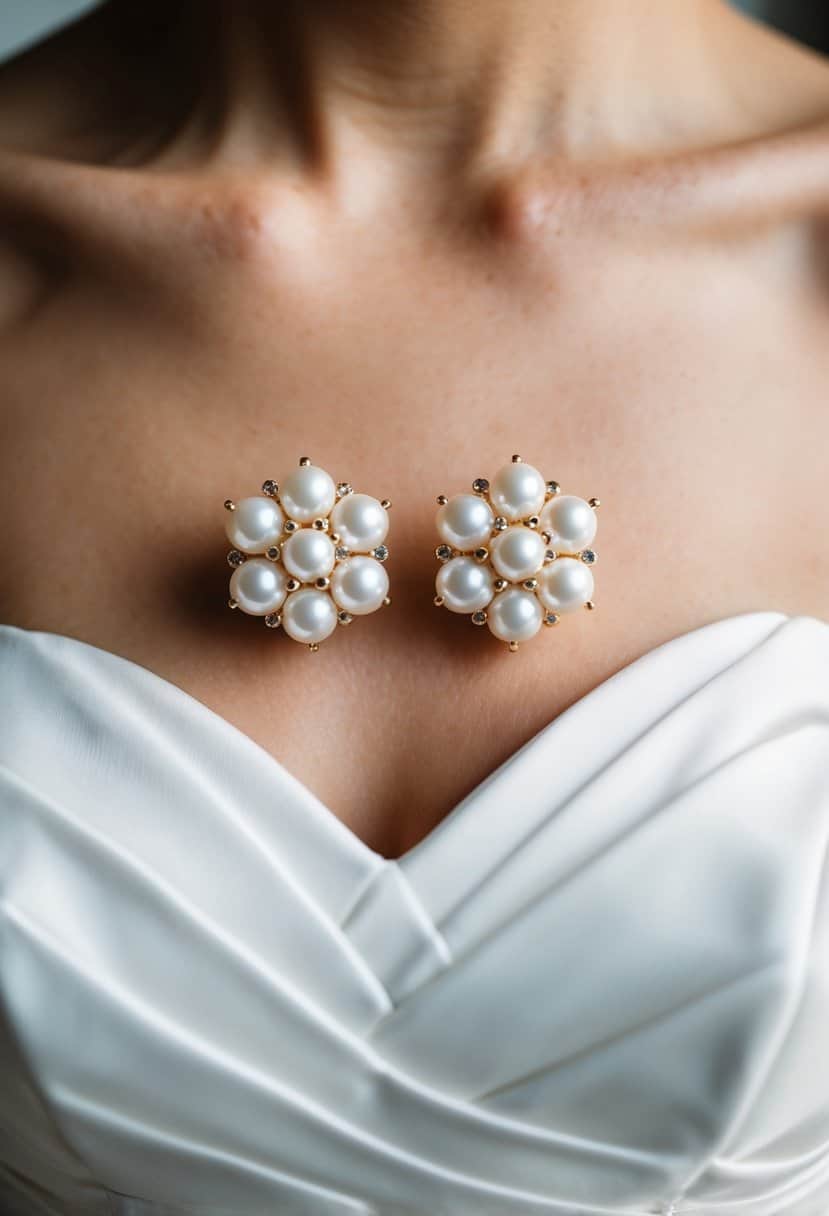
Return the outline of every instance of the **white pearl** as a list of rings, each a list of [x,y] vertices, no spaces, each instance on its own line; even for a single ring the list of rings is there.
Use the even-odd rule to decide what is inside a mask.
[[[534,593],[520,588],[511,587],[496,595],[488,609],[487,623],[492,633],[501,640],[519,642],[529,640],[537,633],[542,623],[543,610]]]
[[[310,582],[319,577],[327,576],[333,568],[335,559],[334,544],[326,534],[311,528],[301,528],[288,538],[282,547],[282,559],[287,572],[303,582]]]
[[[336,488],[332,478],[325,470],[312,465],[294,468],[289,475],[279,482],[280,487],[279,494],[281,504],[289,517],[301,523],[310,523],[314,518],[327,516],[335,502]]]
[[[335,506],[331,514],[331,529],[340,536],[340,542],[354,552],[368,552],[384,541],[389,530],[389,519],[387,511],[377,499],[369,495],[360,493],[349,493],[342,497]]]
[[[447,561],[438,571],[435,583],[437,593],[443,597],[445,608],[457,613],[471,613],[485,608],[490,602],[494,593],[493,578],[490,568],[468,556],[458,556]]]
[[[303,587],[289,595],[285,602],[282,614],[282,628],[293,639],[306,644],[319,643],[332,634],[337,626],[337,612],[335,604],[327,592],[308,587]]]
[[[568,612],[582,607],[586,601],[592,597],[594,586],[594,579],[591,569],[579,558],[564,556],[556,559],[543,569],[540,575],[537,594],[546,608],[555,612]]]
[[[235,569],[230,579],[229,589],[231,597],[236,600],[240,609],[250,615],[263,616],[278,609],[285,599],[287,578],[284,572],[278,565],[264,558],[256,558],[246,561]]]
[[[243,499],[237,503],[235,509],[227,513],[225,520],[226,535],[234,547],[245,553],[262,553],[280,538],[284,516],[279,504],[269,497],[254,496]]]
[[[577,553],[590,545],[597,531],[597,517],[593,508],[583,499],[575,495],[557,495],[546,504],[541,513],[539,526],[541,531],[549,531],[552,535],[551,547],[568,553]]]
[[[544,502],[546,491],[546,483],[541,473],[534,467],[521,461],[508,464],[499,469],[492,480],[490,491],[490,499],[498,512],[511,521],[538,514]]]
[[[490,537],[494,521],[494,514],[488,503],[482,498],[474,494],[462,493],[454,496],[439,508],[437,515],[437,530],[442,540],[453,548],[461,550],[472,550],[484,544]]]
[[[546,544],[538,532],[519,523],[507,528],[494,539],[491,546],[491,560],[497,574],[511,582],[517,582],[533,576],[542,565],[546,549]]]
[[[378,609],[388,593],[389,585],[389,578],[382,564],[372,557],[362,556],[354,556],[344,560],[337,565],[331,579],[331,593],[340,608],[354,615],[365,615]]]

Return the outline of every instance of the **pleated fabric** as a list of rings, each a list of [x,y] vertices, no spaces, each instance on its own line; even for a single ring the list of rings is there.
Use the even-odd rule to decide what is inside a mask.
[[[829,622],[760,610],[718,620],[661,644],[590,691],[506,761],[403,858],[389,861],[362,843],[323,803],[250,738],[175,685],[130,660],[60,635],[0,625],[0,1210],[4,1216],[597,1216],[827,1216],[829,1194]]]

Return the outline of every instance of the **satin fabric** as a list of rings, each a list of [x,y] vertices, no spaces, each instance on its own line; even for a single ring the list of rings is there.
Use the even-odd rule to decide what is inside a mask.
[[[15,1216],[236,1216],[637,1216],[669,1212],[721,1216],[827,1216],[829,1201],[829,622],[759,610],[719,620],[668,641],[620,670],[560,715],[476,788],[426,839],[393,862],[371,850],[265,750],[187,693],[136,663],[69,637],[0,625],[0,1211]]]

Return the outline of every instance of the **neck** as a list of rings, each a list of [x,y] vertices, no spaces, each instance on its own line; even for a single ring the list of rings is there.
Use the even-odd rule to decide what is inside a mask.
[[[284,0],[278,7],[258,0],[183,0],[182,49],[201,62],[201,114],[210,114],[214,152],[239,159],[260,154],[265,140],[287,142],[308,161],[329,170],[351,159],[355,144],[374,149],[389,164],[417,163],[438,157],[448,164],[520,161],[543,152],[576,159],[660,149],[705,137],[711,110],[724,99],[708,47],[712,27],[733,17],[722,0],[685,0],[678,6],[659,0],[589,3],[584,0]]]

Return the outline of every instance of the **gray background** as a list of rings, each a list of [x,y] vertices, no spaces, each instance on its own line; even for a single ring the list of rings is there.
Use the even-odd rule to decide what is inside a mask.
[[[97,0],[0,0],[0,59],[5,58],[42,37],[49,31],[94,7]],[[769,21],[786,32],[829,54],[829,4],[824,0],[735,0],[740,7]],[[682,0],[666,0],[671,4]]]

